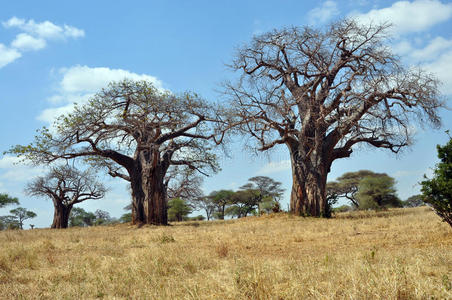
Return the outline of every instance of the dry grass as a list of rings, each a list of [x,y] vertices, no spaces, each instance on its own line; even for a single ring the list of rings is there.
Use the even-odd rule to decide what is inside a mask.
[[[60,230],[0,231],[0,299],[203,299],[452,299],[452,229],[425,207],[376,213],[348,213],[329,220],[295,217],[283,214],[221,222],[184,223],[168,227],[147,227],[137,228],[127,225]]]

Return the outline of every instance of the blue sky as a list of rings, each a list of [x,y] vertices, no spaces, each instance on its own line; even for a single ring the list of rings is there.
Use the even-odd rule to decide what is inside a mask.
[[[243,1],[7,1],[0,3],[0,101],[2,108],[0,139],[0,152],[4,151],[16,144],[26,144],[32,141],[36,129],[50,124],[55,116],[70,109],[73,102],[82,102],[112,80],[127,78],[152,80],[156,85],[177,92],[188,90],[194,91],[213,101],[219,99],[218,89],[221,81],[236,76],[224,66],[230,61],[237,47],[250,40],[252,36],[281,26],[322,26],[341,17],[354,16],[362,21],[393,22],[391,46],[406,65],[419,65],[436,75],[444,84],[440,87],[446,100],[451,98],[452,86],[452,3],[448,1],[374,1],[368,0],[346,1]],[[387,173],[396,178],[399,197],[403,199],[419,192],[417,184],[424,174],[429,174],[436,161],[436,144],[444,144],[448,139],[443,130],[452,128],[452,111],[444,110],[441,114],[445,125],[441,131],[433,131],[428,128],[416,128],[415,145],[397,157],[390,153],[370,148],[357,149],[351,158],[335,161],[328,180],[333,180],[345,172],[366,169]],[[286,209],[291,182],[287,151],[282,147],[268,154],[256,156],[244,150],[238,142],[230,146],[231,158],[221,158],[222,172],[206,179],[203,187],[206,193],[218,189],[235,189],[246,183],[248,178],[258,175],[269,176],[282,182],[287,190],[283,205]],[[21,205],[37,212],[38,218],[26,223],[42,227],[50,226],[54,208],[50,200],[29,197],[22,192],[26,183],[35,176],[43,174],[46,167],[33,168],[16,164],[17,158],[0,154],[0,191],[19,198]],[[130,202],[125,182],[106,177],[105,181],[111,190],[103,200],[85,202],[81,206],[88,210],[103,209],[118,217],[125,212],[121,209]],[[9,209],[2,209],[0,215],[6,214]]]

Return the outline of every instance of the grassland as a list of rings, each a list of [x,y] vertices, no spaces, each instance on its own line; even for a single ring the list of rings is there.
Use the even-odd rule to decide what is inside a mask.
[[[452,229],[428,209],[424,208],[391,210],[387,212],[341,214],[333,219],[300,218],[284,214],[245,218],[239,220],[175,224],[167,227],[137,227],[126,225],[58,230],[48,229],[0,232],[0,298],[9,299],[266,299],[452,299]]]

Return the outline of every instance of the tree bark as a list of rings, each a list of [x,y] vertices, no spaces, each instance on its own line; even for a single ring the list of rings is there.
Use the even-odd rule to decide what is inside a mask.
[[[62,228],[67,228],[68,226],[69,217],[72,207],[72,205],[67,206],[62,203],[62,202],[54,200],[54,213],[53,224],[52,222],[51,228],[59,229]]]
[[[326,189],[327,173],[323,163],[317,166],[306,164],[297,160],[296,158],[292,158],[292,174],[293,182],[290,201],[290,209],[295,215],[321,217],[327,216],[327,208]]]
[[[164,183],[164,172],[158,167],[146,166],[138,168],[131,174],[132,204],[132,224],[143,224],[164,225],[168,225],[167,214],[167,206],[166,187]]]

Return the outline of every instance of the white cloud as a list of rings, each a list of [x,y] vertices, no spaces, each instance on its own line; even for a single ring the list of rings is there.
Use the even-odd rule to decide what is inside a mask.
[[[270,162],[268,163],[256,172],[256,174],[269,174],[276,173],[289,170],[291,169],[291,164],[290,160],[281,160],[283,161],[275,162]]]
[[[40,167],[33,167],[21,164],[20,163],[20,159],[16,157],[8,155],[4,155],[0,160],[0,178],[4,181],[27,181],[31,179],[36,176],[41,175],[44,171],[44,169]]]
[[[84,31],[75,27],[67,25],[59,26],[49,21],[38,23],[31,19],[27,21],[16,17],[12,17],[7,21],[2,23],[5,28],[18,28],[26,32],[38,37],[45,39],[56,39],[68,37],[75,38],[83,37],[85,35]]]
[[[37,120],[38,120],[52,124],[58,116],[60,116],[64,114],[66,114],[72,111],[74,107],[74,106],[73,102],[64,106],[53,108],[48,108],[44,110],[38,115]]]
[[[308,12],[308,18],[310,23],[313,24],[320,24],[325,23],[333,18],[338,15],[339,15],[340,12],[337,6],[336,2],[329,0],[324,2],[323,2],[321,6],[313,9]]]
[[[382,23],[390,23],[394,25],[393,30],[398,33],[407,33],[424,31],[437,24],[447,20],[452,16],[452,3],[444,4],[437,0],[417,0],[412,2],[406,1],[400,1],[396,2],[390,7],[379,9],[373,9],[367,13],[354,15],[360,22],[367,23],[371,22],[379,24]]]
[[[92,96],[113,81],[120,81],[124,79],[137,80],[143,80],[151,82],[156,88],[163,89],[161,81],[155,77],[145,74],[139,74],[121,69],[112,69],[105,67],[96,67],[92,68],[87,66],[81,66],[77,65],[69,68],[60,69],[59,72],[62,77],[58,85],[58,93],[48,98],[48,101],[53,104],[65,104],[55,107],[51,107],[46,109],[40,113],[37,119],[51,124],[59,116],[69,112],[73,109],[74,103],[84,103]]]
[[[17,50],[9,48],[4,45],[0,43],[0,68],[1,68],[12,62],[17,59],[21,57],[21,52],[20,54]]]
[[[448,40],[442,37],[437,37],[427,42],[428,43],[422,48],[417,48],[410,43],[409,41],[405,39],[394,45],[393,49],[395,53],[401,55],[411,63],[417,64],[421,63],[430,62],[437,60],[441,55],[448,51],[452,49],[452,40]]]
[[[144,74],[139,74],[121,69],[112,69],[104,67],[99,67],[91,68],[87,66],[75,66],[68,69],[62,69],[63,79],[61,82],[61,88],[66,92],[74,93],[75,92],[96,92],[105,87],[112,81],[120,81],[124,79],[139,80],[145,80],[153,83],[155,87],[162,88],[162,82],[155,77]]]
[[[423,65],[426,70],[436,75],[442,83],[441,88],[440,86],[441,91],[445,94],[452,95],[452,74],[450,70],[452,70],[452,50],[450,50],[440,55],[438,59],[430,63]]]
[[[416,174],[417,178],[421,172],[419,171],[413,171],[399,170],[394,173],[390,175],[395,178],[398,178],[410,176],[415,176]]]
[[[31,36],[31,35],[24,33],[22,33],[17,35],[15,39],[11,44],[11,46],[19,50],[25,51],[32,50],[39,50],[45,48],[46,44],[45,40],[41,38],[36,38]]]
[[[36,51],[45,48],[48,40],[70,38],[77,38],[82,37],[85,35],[84,31],[75,27],[67,25],[59,26],[49,21],[45,21],[37,24],[34,20],[28,20],[12,17],[7,21],[2,23],[3,27],[8,28],[17,28],[25,32],[19,33],[11,43],[11,47],[9,48],[0,43],[0,68],[1,68],[12,62],[22,56],[21,52],[28,51]]]
[[[440,89],[442,93],[450,95],[452,94],[452,74],[450,70],[452,67],[452,39],[450,40],[440,37],[436,37],[426,43],[424,47],[418,48],[407,40],[403,40],[393,47],[395,53],[401,56],[406,63],[414,65],[419,65],[427,71],[435,75],[442,83]]]

